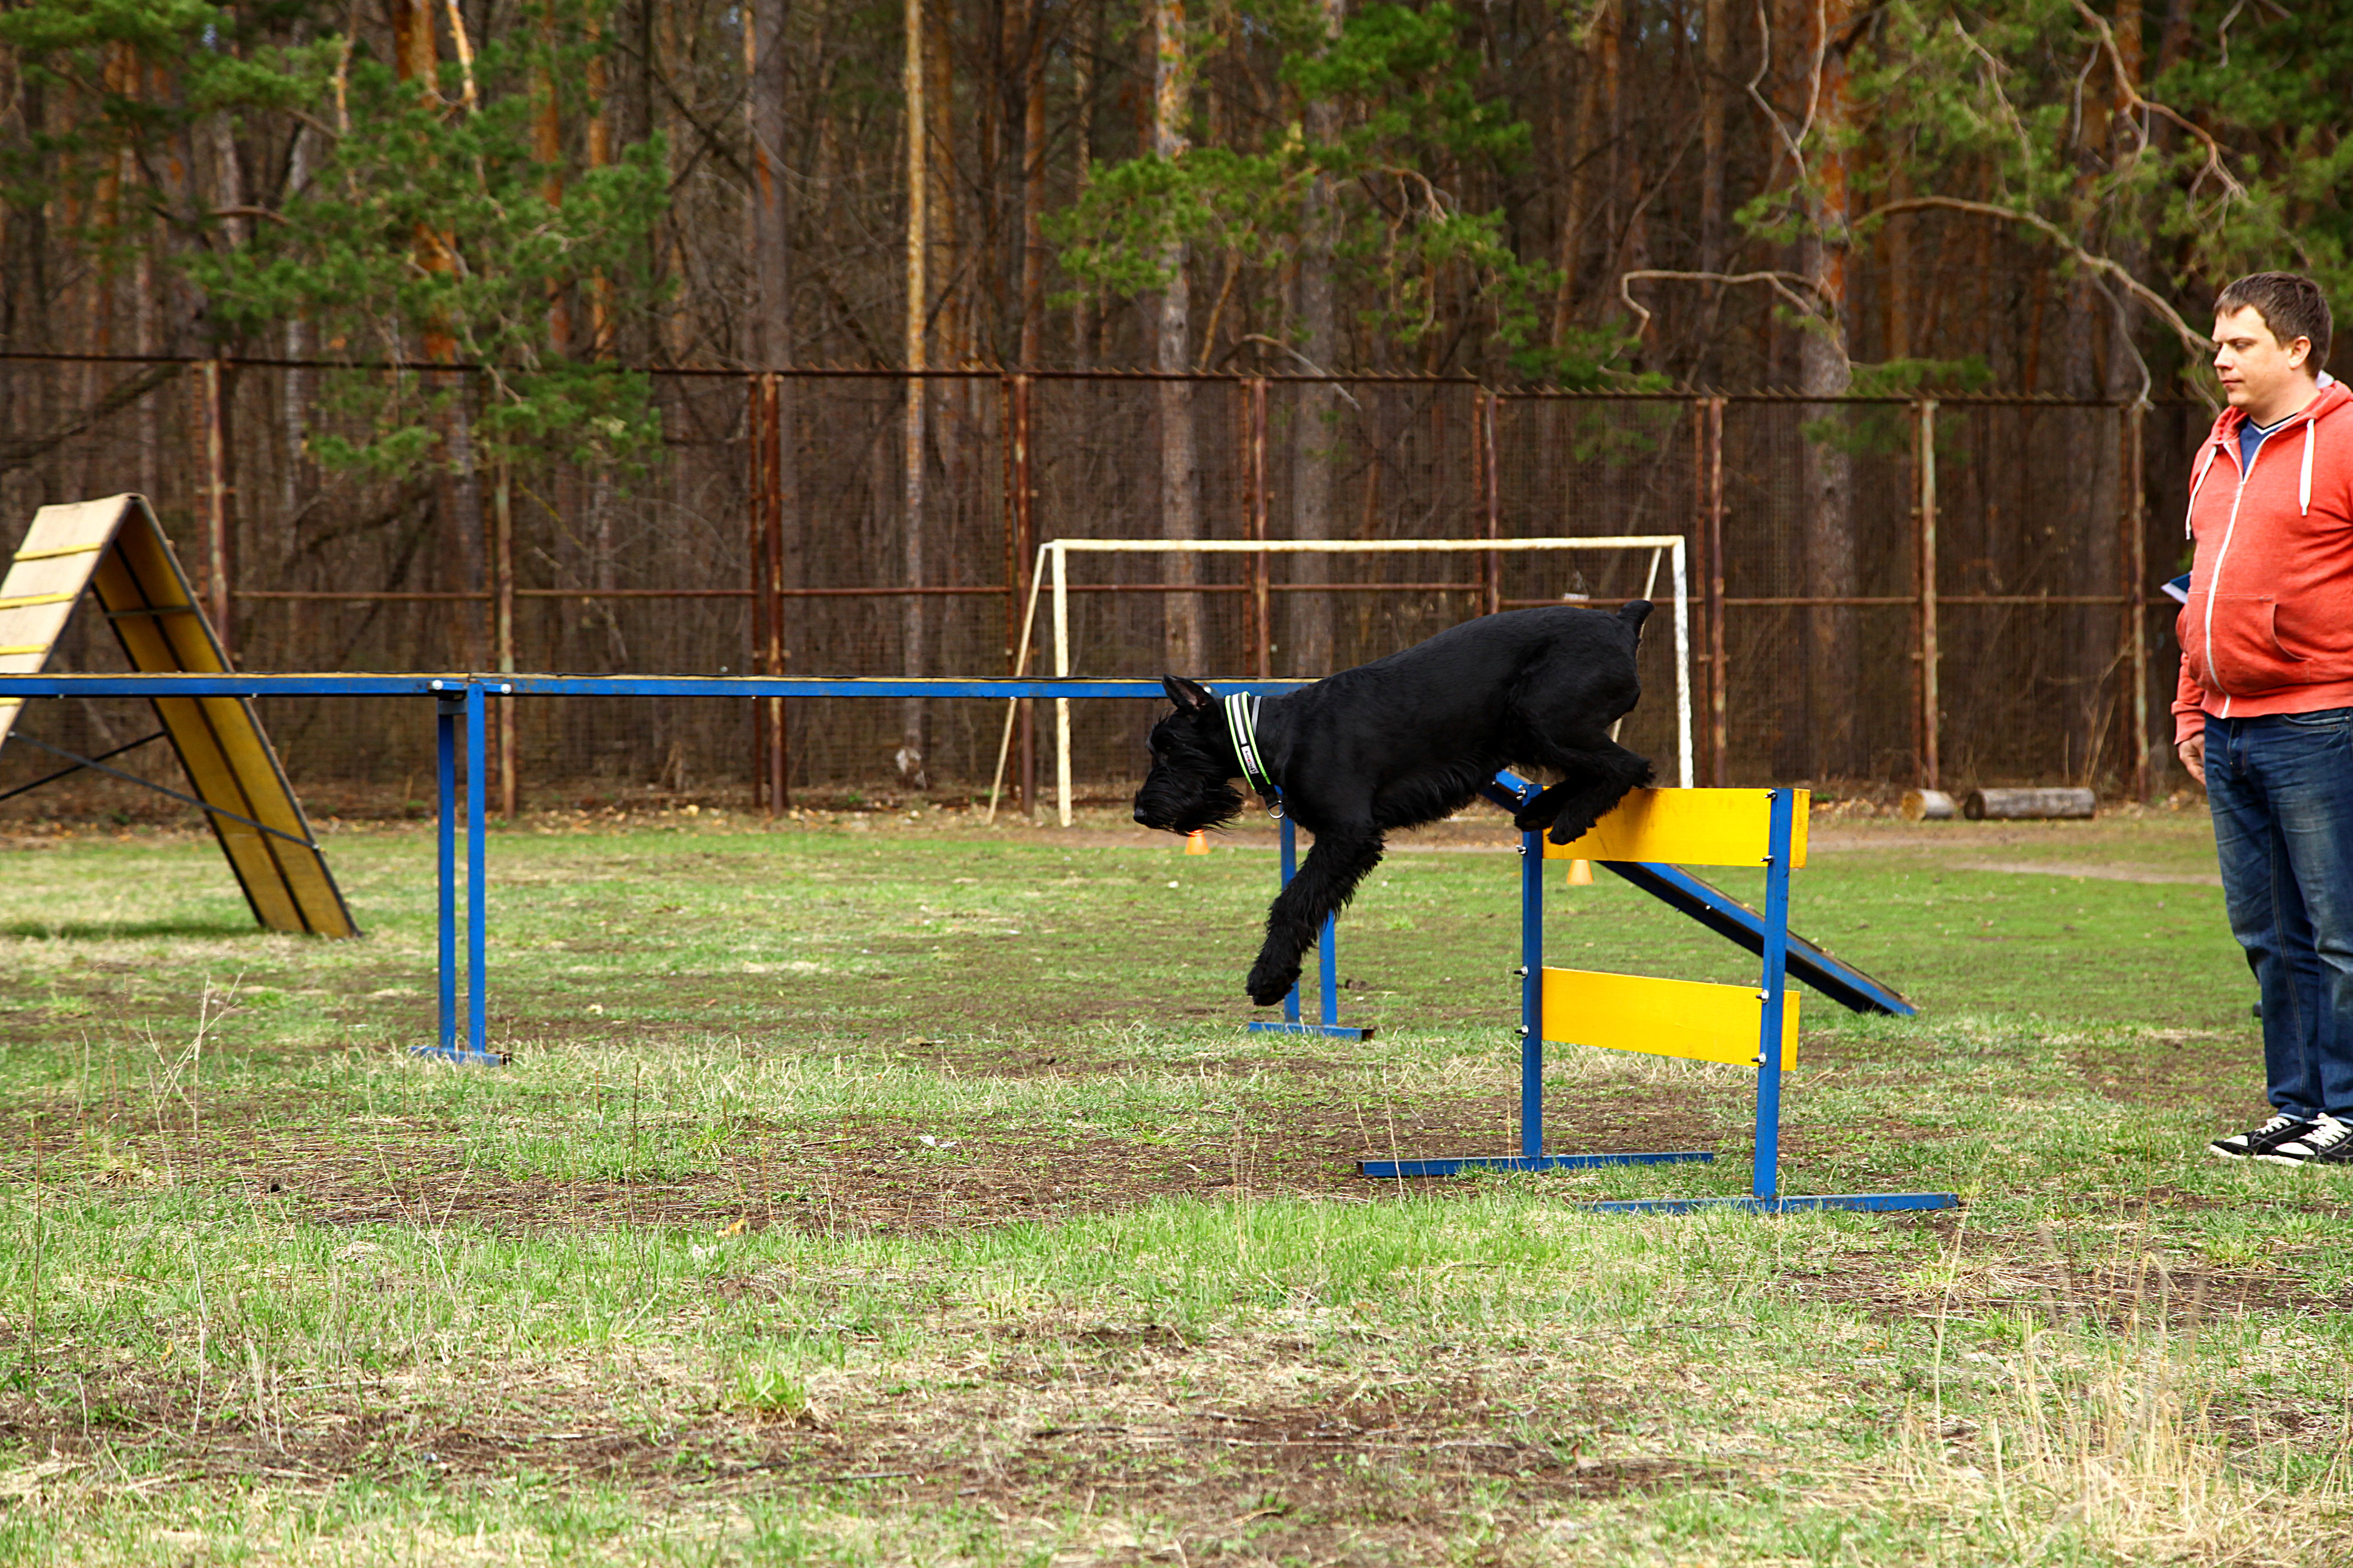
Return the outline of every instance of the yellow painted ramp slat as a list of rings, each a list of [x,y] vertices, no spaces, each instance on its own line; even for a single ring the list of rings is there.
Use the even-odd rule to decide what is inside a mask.
[[[1763,1018],[1763,995],[1752,987],[1546,967],[1542,973],[1542,1030],[1545,1040],[1747,1066],[1757,1065]],[[1799,995],[1785,990],[1781,1066],[1785,1071],[1795,1066]]]
[[[85,589],[93,589],[134,669],[143,673],[222,673],[230,668],[143,496],[122,495],[39,510],[0,590],[0,671],[37,673]],[[153,704],[214,830],[259,921],[272,931],[348,938],[360,934],[248,699],[218,697],[158,699]],[[5,740],[18,705],[0,706],[0,740]]]
[[[1769,859],[1771,791],[1759,789],[1643,789],[1630,793],[1621,803],[1583,837],[1565,846],[1546,841],[1545,858],[1717,866],[1762,866]],[[1794,804],[1791,868],[1805,866],[1810,792],[1799,790]]]

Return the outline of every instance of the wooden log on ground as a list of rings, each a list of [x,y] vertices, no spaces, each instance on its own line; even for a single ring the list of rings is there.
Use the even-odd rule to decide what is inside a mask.
[[[2096,795],[2088,788],[2033,787],[2026,788],[1981,789],[1970,792],[1964,801],[1963,813],[1969,820],[2084,819],[2095,816]]]
[[[1900,803],[1900,814],[1908,820],[1916,821],[1927,820],[1936,821],[1951,820],[1957,815],[1956,804],[1950,794],[1937,790],[1916,789],[1905,792]]]

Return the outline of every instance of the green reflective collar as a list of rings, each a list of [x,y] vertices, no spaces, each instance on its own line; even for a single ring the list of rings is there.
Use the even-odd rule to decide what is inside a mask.
[[[1270,816],[1280,819],[1283,814],[1281,792],[1266,772],[1254,732],[1262,699],[1256,695],[1231,694],[1222,700],[1226,720],[1246,782],[1264,799]]]

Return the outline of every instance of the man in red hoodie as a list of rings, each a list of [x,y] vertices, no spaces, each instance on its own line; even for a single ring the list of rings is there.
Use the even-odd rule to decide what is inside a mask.
[[[2329,310],[2317,286],[2297,275],[2272,272],[2237,279],[2215,301],[2215,368],[2229,402],[2194,464],[2188,523],[2196,542],[2189,599],[2177,622],[2183,658],[2174,709],[2180,760],[2208,790],[2228,915],[2260,986],[2271,1116],[2262,1125],[2209,1144],[2215,1154],[2314,1166],[2353,1166],[2353,395],[2322,372],[2332,333]]]

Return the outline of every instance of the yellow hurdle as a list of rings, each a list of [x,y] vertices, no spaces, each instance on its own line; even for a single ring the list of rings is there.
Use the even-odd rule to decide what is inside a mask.
[[[1545,842],[1545,858],[1720,866],[1760,866],[1769,864],[1773,791],[1761,789],[1644,789],[1630,793],[1619,806],[1583,837],[1566,846]],[[1806,813],[1800,808],[1792,824],[1791,868],[1801,868],[1806,863]]]
[[[1546,967],[1543,972],[1542,1029],[1545,1041],[1746,1066],[1758,1065],[1766,995],[1756,987]],[[1796,1064],[1799,996],[1793,992],[1785,995],[1781,1034],[1781,1067],[1785,1071]]]

